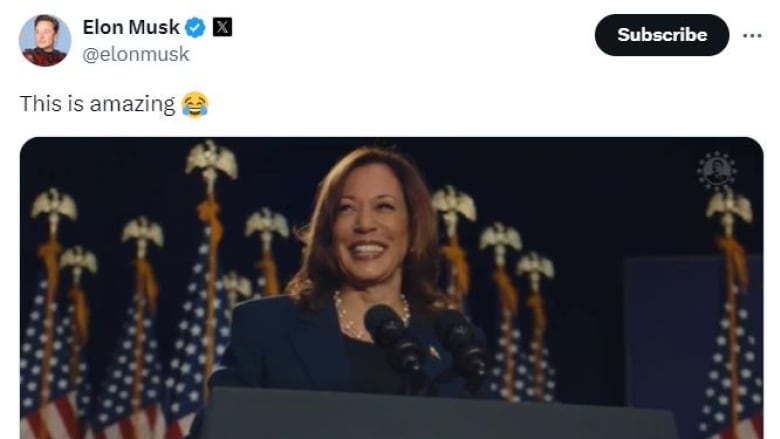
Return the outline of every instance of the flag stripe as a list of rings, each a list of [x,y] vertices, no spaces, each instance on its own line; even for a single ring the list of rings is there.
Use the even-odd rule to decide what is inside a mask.
[[[35,411],[26,417],[30,427],[30,438],[36,438],[39,431],[40,431],[42,422],[41,417],[39,411]]]
[[[177,426],[174,424],[170,425],[167,430],[165,435],[165,439],[179,439],[183,437]]]
[[[169,425],[165,435],[165,439],[180,439],[184,436],[183,435],[179,427],[178,422],[175,422]]]
[[[136,415],[137,425],[133,425],[133,416],[126,416],[119,421],[94,435],[94,439],[135,439],[136,437],[146,439],[162,439],[166,436],[164,418],[162,411],[163,409],[160,404],[155,404],[144,409]]]
[[[121,439],[123,438],[121,430],[119,425],[115,425],[105,431],[105,435],[106,439]]]
[[[737,428],[738,434],[739,439],[761,439],[754,427],[753,422],[756,416],[746,419],[739,423]]]
[[[735,436],[733,427],[731,425],[725,428],[720,432],[709,437],[708,439],[763,439],[763,418],[761,412],[749,418],[744,419],[737,424],[737,435]]]
[[[147,417],[149,421],[151,437],[158,439],[163,439],[165,436],[165,418],[163,415],[163,409],[161,405],[157,404],[158,405],[151,406],[146,409],[147,413]]]
[[[731,425],[727,428],[719,435],[715,435],[715,438],[722,439],[736,439],[734,434],[734,430]]]
[[[133,415],[122,418],[118,424],[121,438],[135,438],[135,430],[133,426]]]
[[[35,436],[32,429],[28,419],[22,419],[21,423],[20,432],[20,439],[35,439]]]
[[[49,437],[60,438],[78,438],[75,417],[75,413],[72,398],[64,396],[53,402],[47,405],[46,423],[45,427]],[[21,420],[21,437],[25,439],[30,438],[37,438],[43,427],[41,414],[41,410],[36,410]]]
[[[62,398],[54,403],[48,403],[46,415],[46,424],[44,427],[48,430],[50,438],[67,438],[69,433],[65,421],[60,412],[56,403],[65,398]]]
[[[756,415],[751,418],[751,422],[757,437],[763,439],[764,436],[763,431],[763,415],[761,414],[757,414],[759,415]]]
[[[59,414],[60,419],[67,433],[69,438],[79,438],[78,433],[78,428],[76,414],[74,409],[75,405],[75,392],[69,392],[68,396],[59,399],[54,403]]]
[[[147,420],[150,427],[150,433],[153,431],[156,424],[158,410],[159,410],[158,405],[154,405],[146,408],[145,411]]]
[[[180,419],[179,419],[178,423],[179,429],[183,434],[184,435],[189,433],[191,425],[194,419],[195,415],[196,414],[192,413],[184,417]]]

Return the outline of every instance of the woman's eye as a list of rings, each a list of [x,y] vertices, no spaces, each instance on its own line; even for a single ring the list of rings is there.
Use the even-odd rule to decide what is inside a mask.
[[[343,204],[338,207],[338,212],[346,212],[350,211],[354,209],[354,206],[350,204]]]
[[[395,210],[395,206],[389,203],[380,203],[377,207],[381,210]]]

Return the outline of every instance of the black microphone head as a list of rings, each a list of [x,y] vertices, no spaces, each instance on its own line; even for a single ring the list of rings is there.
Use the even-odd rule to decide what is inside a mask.
[[[401,319],[389,306],[383,305],[375,305],[368,310],[364,317],[364,326],[376,343],[381,346],[386,346],[394,342],[393,335],[400,334],[404,331],[404,325]]]
[[[485,379],[488,360],[488,355],[479,334],[479,330],[468,321],[463,314],[455,310],[445,310],[439,314],[436,324],[437,335],[445,348],[452,352],[453,358],[453,367],[457,373],[467,378],[470,383],[480,383]]]
[[[436,322],[436,329],[437,335],[446,349],[451,350],[457,349],[461,346],[472,341],[474,337],[473,330],[470,323],[468,322],[463,314],[455,310],[445,310],[440,313]]]

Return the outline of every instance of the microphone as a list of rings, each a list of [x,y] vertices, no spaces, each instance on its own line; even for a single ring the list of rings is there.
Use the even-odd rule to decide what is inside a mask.
[[[472,395],[476,395],[487,376],[488,362],[489,357],[483,339],[477,335],[476,328],[466,320],[460,312],[453,310],[446,310],[441,312],[436,324],[437,335],[445,348],[453,354],[453,368],[455,372],[466,380],[468,389]]]
[[[400,317],[389,307],[385,305],[375,305],[366,312],[364,319],[364,324],[377,346],[385,350],[391,367],[400,374],[408,376],[410,380],[411,393],[421,395],[431,391],[429,381],[423,372],[422,366],[424,358],[424,351],[420,342],[408,333]]]

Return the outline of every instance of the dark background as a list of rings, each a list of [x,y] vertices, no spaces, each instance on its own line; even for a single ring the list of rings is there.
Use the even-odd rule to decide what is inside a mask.
[[[692,257],[681,256],[632,258],[626,261],[625,291],[626,311],[624,322],[627,345],[627,403],[638,407],[670,409],[675,415],[680,439],[711,438],[712,434],[702,434],[698,426],[703,421],[712,426],[712,418],[702,411],[704,405],[715,398],[706,398],[705,389],[720,389],[708,374],[715,369],[723,373],[722,365],[714,361],[713,355],[719,349],[715,339],[727,331],[721,324],[721,320],[729,316],[723,306],[727,301],[723,255]],[[739,387],[747,390],[741,402],[745,406],[740,418],[750,417],[762,411],[763,405],[751,401],[755,394],[762,395],[762,386],[755,383],[755,378],[765,378],[763,367],[763,262],[761,256],[748,257],[749,284],[747,290],[735,298],[739,308],[747,312],[748,318],[738,320],[737,328],[743,328],[745,335],[736,339],[740,353],[751,352],[754,356],[754,361],[748,361],[740,354],[737,362],[739,371],[750,370],[750,377],[739,375]],[[746,336],[755,338],[755,346],[746,340]]]
[[[259,237],[244,238],[245,219],[262,205],[284,214],[292,227],[307,223],[317,183],[341,155],[362,144],[394,145],[418,164],[432,189],[450,183],[473,196],[477,207],[477,223],[460,220],[459,232],[470,265],[473,286],[469,301],[473,320],[496,338],[496,289],[491,279],[493,255],[478,249],[479,233],[496,219],[518,229],[523,239],[523,252],[535,249],[555,263],[556,279],[542,285],[548,318],[548,340],[552,364],[557,370],[558,400],[569,403],[620,405],[626,404],[623,263],[627,257],[718,254],[713,240],[719,225],[703,215],[710,193],[698,179],[699,162],[708,153],[727,153],[738,168],[734,189],[752,199],[755,219],[751,226],[738,225],[736,235],[751,255],[763,253],[762,152],[756,143],[746,138],[381,138],[215,138],[216,142],[233,150],[239,164],[239,179],[234,181],[221,174],[216,185],[225,235],[220,248],[222,266],[254,279],[258,274],[253,265],[260,255]],[[83,282],[91,305],[90,341],[87,350],[93,384],[101,381],[133,289],[134,246],[120,243],[121,230],[129,220],[143,214],[163,225],[166,247],[152,249],[149,256],[161,288],[158,316],[163,365],[168,365],[174,334],[201,236],[201,226],[194,209],[206,191],[200,175],[184,175],[184,165],[189,149],[204,138],[35,138],[21,152],[21,326],[26,325],[37,273],[42,266],[35,253],[37,245],[46,239],[48,226],[44,218],[32,220],[29,215],[34,196],[54,185],[74,197],[79,209],[78,222],[62,221],[59,237],[65,247],[80,244],[96,253],[100,271]],[[297,242],[276,239],[273,244],[282,285],[295,270],[301,250]],[[518,254],[509,252],[508,267],[513,269]],[[522,294],[528,286],[513,276]],[[70,285],[70,276],[63,275],[62,286]],[[520,317],[529,324],[526,311]]]

